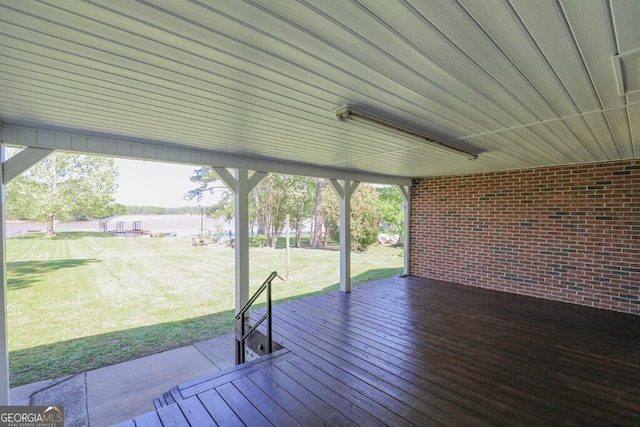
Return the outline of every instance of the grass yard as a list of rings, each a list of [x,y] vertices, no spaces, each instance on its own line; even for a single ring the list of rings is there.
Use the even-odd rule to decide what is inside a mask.
[[[40,233],[7,239],[8,289],[8,323],[11,387],[60,376],[77,373],[171,349],[231,332],[233,328],[234,288],[234,250],[221,246],[193,247],[190,238],[138,239],[115,238],[104,234],[88,232],[68,232],[49,240]],[[275,281],[273,296],[276,302],[339,288],[339,252],[331,250],[291,249],[291,276],[288,282]],[[368,254],[352,253],[353,285],[400,274],[403,266],[402,249],[376,246]],[[251,291],[255,290],[272,270],[276,270],[284,277],[286,251],[254,248],[250,252]]]

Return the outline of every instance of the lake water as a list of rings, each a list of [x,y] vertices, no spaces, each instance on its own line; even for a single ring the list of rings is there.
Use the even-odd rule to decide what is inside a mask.
[[[108,230],[115,230],[117,221],[123,221],[125,230],[133,229],[133,221],[141,221],[141,228],[156,233],[175,233],[179,236],[192,236],[199,235],[202,227],[205,234],[211,233],[229,236],[229,230],[233,231],[233,226],[211,218],[202,218],[198,215],[131,215],[110,219]],[[46,223],[8,221],[6,225],[7,237],[12,237],[36,231],[46,232]],[[56,224],[56,231],[100,231],[100,221],[80,221]]]

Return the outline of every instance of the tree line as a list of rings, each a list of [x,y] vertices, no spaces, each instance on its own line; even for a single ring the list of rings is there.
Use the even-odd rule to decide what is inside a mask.
[[[260,236],[268,246],[275,248],[279,237],[283,234],[288,215],[291,229],[295,230],[295,246],[300,248],[302,231],[307,226],[311,231],[311,247],[318,248],[325,247],[329,239],[340,240],[340,211],[338,198],[325,180],[305,177],[274,174],[267,174],[249,195],[249,225],[253,234]],[[376,241],[381,230],[396,236],[401,243],[404,229],[403,199],[397,187],[376,187],[366,184],[360,184],[351,199],[351,244],[355,250],[364,251]],[[198,186],[187,194],[187,198],[200,200],[208,193],[216,193],[220,195],[220,201],[206,210],[207,215],[214,218],[221,218],[229,223],[233,220],[235,208],[233,194],[226,189],[213,169],[204,167],[195,171],[190,180]]]
[[[88,220],[126,214],[153,215],[176,214],[201,214],[201,207],[182,207],[170,208],[143,206],[125,206],[114,202],[113,196],[118,187],[119,172],[112,158],[54,152],[9,183],[6,188],[7,200],[6,214],[8,219],[43,221],[47,223],[47,236],[55,234],[55,221]],[[250,226],[253,233],[263,237],[266,244],[275,248],[278,239],[283,233],[287,216],[295,233],[295,246],[300,247],[302,231],[308,227],[311,231],[311,247],[318,248],[326,246],[329,239],[336,241],[340,239],[339,202],[334,192],[324,180],[297,176],[267,174],[250,194]],[[363,251],[375,242],[382,229],[402,239],[404,219],[401,194],[396,187],[376,187],[361,183],[351,198],[352,215],[351,230],[352,248]],[[207,216],[222,219],[230,223],[234,217],[234,200],[213,169],[204,167],[195,170],[191,180],[196,186],[184,198],[201,200],[208,193],[220,194],[219,202],[205,209]]]
[[[131,206],[127,205],[126,208],[126,214],[131,215],[201,215],[202,207],[187,206],[179,207],[174,207],[166,208],[168,207],[146,206]]]

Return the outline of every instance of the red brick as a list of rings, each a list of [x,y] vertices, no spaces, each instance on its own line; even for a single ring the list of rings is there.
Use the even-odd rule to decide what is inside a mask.
[[[417,276],[432,277],[478,286],[638,314],[640,307],[630,296],[640,298],[640,291],[620,287],[639,285],[640,278],[640,169],[625,168],[639,163],[632,160],[460,176],[439,177],[415,180],[412,188],[410,264],[410,273]],[[618,173],[625,170],[631,173],[622,175]],[[466,267],[473,262],[473,268]]]

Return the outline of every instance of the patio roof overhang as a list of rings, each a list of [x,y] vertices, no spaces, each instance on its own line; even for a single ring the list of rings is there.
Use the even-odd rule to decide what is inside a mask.
[[[600,0],[531,2],[527,0],[416,2],[351,1],[347,2],[202,1],[182,2],[162,0],[114,3],[110,1],[21,2],[0,0],[0,121],[6,125],[119,141],[136,141],[166,149],[190,150],[260,162],[286,162],[300,166],[410,178],[635,158],[640,155],[640,88],[635,65],[640,54],[640,3],[631,0],[609,1]],[[358,127],[336,119],[336,108],[348,104],[359,111],[479,156],[475,162],[396,133]]]
[[[22,2],[0,0],[0,116],[3,143],[31,147],[29,159],[41,148],[267,172],[318,176],[346,182],[364,181],[409,186],[411,178],[623,159],[640,158],[640,88],[635,64],[640,53],[640,2],[594,0],[533,2],[529,0],[422,2],[353,1],[349,2],[207,1],[178,2],[165,0],[114,3],[110,1]],[[344,104],[478,156],[474,161],[400,135],[356,127],[336,119],[335,108]],[[14,174],[20,169],[16,162],[3,173]],[[7,400],[0,389],[0,404]]]

